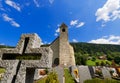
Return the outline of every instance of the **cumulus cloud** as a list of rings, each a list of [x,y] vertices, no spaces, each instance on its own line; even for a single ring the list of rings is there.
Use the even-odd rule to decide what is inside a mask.
[[[93,43],[102,44],[120,44],[120,36],[117,36],[112,35],[108,36],[104,36],[101,38],[89,41],[89,43]]]
[[[50,4],[53,4],[54,0],[49,0]]]
[[[78,42],[78,40],[74,39],[71,40],[74,42]]]
[[[76,27],[78,28],[84,26],[85,23],[84,22],[80,22]]]
[[[78,24],[78,20],[72,20],[70,23],[71,26],[73,26],[77,24]]]
[[[33,0],[34,4],[35,2],[36,7],[40,7],[38,0]]]
[[[119,18],[120,18],[120,0],[107,0],[107,2],[103,5],[104,6],[100,8],[96,11],[95,16],[97,17],[96,20],[97,21],[103,20],[104,22],[113,21]]]
[[[20,25],[16,22],[15,22],[13,18],[8,17],[8,15],[6,14],[2,14],[2,16],[4,20],[5,21],[9,22],[12,26],[16,27],[20,27]]]
[[[17,10],[17,11],[21,11],[21,9],[18,3],[16,3],[11,0],[6,0],[5,3],[10,6]]]

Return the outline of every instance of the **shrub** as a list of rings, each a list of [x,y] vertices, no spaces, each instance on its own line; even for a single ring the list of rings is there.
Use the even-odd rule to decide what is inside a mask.
[[[64,69],[65,82],[66,83],[75,83],[74,79],[67,68]]]
[[[45,83],[59,83],[58,77],[56,73],[57,72],[50,72],[48,76],[45,81]]]

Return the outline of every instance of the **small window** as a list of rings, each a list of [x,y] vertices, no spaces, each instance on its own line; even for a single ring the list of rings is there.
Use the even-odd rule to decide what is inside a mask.
[[[65,32],[65,29],[63,27],[62,32]]]

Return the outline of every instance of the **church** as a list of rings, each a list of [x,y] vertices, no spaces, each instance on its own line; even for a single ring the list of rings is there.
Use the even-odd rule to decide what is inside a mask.
[[[51,43],[50,48],[52,49],[53,53],[53,57],[52,62],[53,66],[60,65],[68,66],[72,66],[75,65],[75,60],[73,47],[69,44],[68,37],[68,27],[63,23],[60,27],[60,35]]]

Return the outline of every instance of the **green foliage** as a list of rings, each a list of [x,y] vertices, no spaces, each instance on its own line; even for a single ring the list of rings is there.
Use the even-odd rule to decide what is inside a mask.
[[[50,72],[48,76],[45,81],[45,83],[59,83],[57,74],[55,73],[57,72]]]
[[[58,77],[55,71],[51,72],[50,72],[47,77],[46,77],[34,82],[35,83],[59,83]]]
[[[5,71],[5,69],[4,68],[0,68],[0,73],[4,73]]]
[[[46,77],[44,78],[43,78],[34,82],[35,83],[45,83],[45,81],[47,77]]]
[[[92,59],[94,62],[96,57],[96,60],[98,56],[101,56],[105,54],[107,55],[106,58],[107,56],[107,60],[111,61],[114,60],[118,65],[120,63],[120,59],[114,58],[120,56],[120,46],[118,45],[103,44],[97,44],[83,43],[71,43],[72,47],[73,46],[75,53],[75,60],[77,65],[85,65],[85,61],[87,61],[87,58],[90,56],[95,58],[92,58]]]
[[[3,73],[5,73],[5,69],[4,68],[0,68],[0,74]],[[0,79],[1,81],[1,76]]]
[[[93,66],[110,66],[112,62],[107,60],[102,60],[96,59],[95,61],[89,60],[86,61],[86,65]]]
[[[64,70],[65,82],[66,83],[75,83],[74,79],[71,75],[68,69],[66,67]]]
[[[84,83],[120,83],[120,81],[115,80],[111,79],[104,79],[104,80],[97,78],[93,79],[84,81]]]
[[[114,59],[115,63],[120,64],[120,56],[116,56]]]
[[[92,60],[92,61],[96,61],[96,59],[93,55]]]

